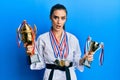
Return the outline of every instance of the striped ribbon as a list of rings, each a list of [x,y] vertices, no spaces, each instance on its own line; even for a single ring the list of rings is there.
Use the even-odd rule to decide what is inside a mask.
[[[50,37],[51,44],[53,49],[55,58],[59,58],[58,57],[62,59],[67,57],[69,53],[68,42],[68,40],[66,32],[64,30],[64,34],[62,38],[62,40],[59,44],[53,32],[52,33],[52,29],[49,33]]]

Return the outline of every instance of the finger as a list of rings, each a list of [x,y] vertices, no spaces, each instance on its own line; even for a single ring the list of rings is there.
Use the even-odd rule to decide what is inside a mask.
[[[93,55],[88,55],[88,57],[93,57]]]
[[[29,45],[28,47],[27,45],[27,50],[33,50],[33,46]]]
[[[93,61],[93,58],[87,58],[88,61]]]
[[[93,59],[93,55],[90,55],[90,54],[86,56],[87,60],[92,60]]]
[[[87,51],[84,55],[84,59],[85,58],[88,56],[88,52]]]

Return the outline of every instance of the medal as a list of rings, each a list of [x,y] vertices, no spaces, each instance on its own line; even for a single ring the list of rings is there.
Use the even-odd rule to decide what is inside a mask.
[[[57,65],[62,67],[66,66],[67,68],[70,64],[70,62],[66,60],[60,60],[60,62],[57,58],[54,62],[56,66]]]
[[[59,65],[59,60],[57,58],[54,63],[56,64],[54,65]]]
[[[65,66],[65,61],[63,60],[61,60],[59,65],[62,67]]]
[[[67,66],[67,68],[70,64],[70,62],[66,60],[65,62],[65,66]]]

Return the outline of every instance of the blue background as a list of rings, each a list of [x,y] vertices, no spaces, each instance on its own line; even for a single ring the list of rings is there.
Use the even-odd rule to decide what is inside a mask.
[[[27,62],[27,56],[25,52],[23,45],[22,44],[20,49],[17,45],[16,34],[16,30],[25,18],[32,27],[35,23],[38,29],[37,36],[49,30],[51,26],[51,22],[49,18],[50,9],[54,4],[59,3],[64,4],[66,7],[68,11],[68,18],[66,24],[66,31],[73,33],[79,39],[82,52],[83,52],[86,39],[89,35],[91,36],[93,40],[95,40],[99,42],[104,42],[105,48],[105,55],[104,64],[103,66],[99,66],[99,61],[98,59],[100,50],[94,56],[94,60],[91,66],[92,66],[91,69],[85,68],[84,72],[80,72],[76,69],[76,75],[77,73],[78,80],[120,80],[119,73],[120,75],[120,60],[119,62],[120,56],[120,46],[119,48],[120,43],[119,39],[120,21],[120,1],[118,0],[0,0],[0,80],[42,80],[44,70],[36,71],[31,71]]]

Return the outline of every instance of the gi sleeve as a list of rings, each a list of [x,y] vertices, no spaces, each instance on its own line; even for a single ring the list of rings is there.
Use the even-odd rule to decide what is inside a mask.
[[[43,51],[44,44],[40,37],[39,37],[35,44],[35,53],[32,57],[31,55],[31,62],[32,62],[30,66],[30,69],[33,70],[39,70],[45,68],[45,64],[44,60]]]
[[[74,58],[76,68],[82,72],[84,71],[84,66],[79,64],[79,62],[81,58],[81,52],[79,42],[77,39],[75,45]]]

